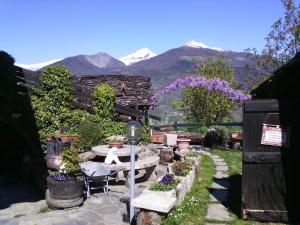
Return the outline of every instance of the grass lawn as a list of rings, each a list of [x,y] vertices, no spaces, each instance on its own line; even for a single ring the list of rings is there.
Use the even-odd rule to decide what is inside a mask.
[[[213,177],[215,173],[215,167],[213,162],[207,155],[201,155],[200,171],[197,175],[192,189],[190,193],[188,193],[184,201],[169,213],[167,217],[164,218],[162,224],[167,225],[204,225],[210,222],[205,219],[209,202],[209,189],[213,181]],[[211,152],[223,158],[229,166],[230,181],[231,187],[229,191],[229,197],[228,208],[234,220],[230,222],[222,222],[223,224],[240,225],[261,225],[259,224],[279,225],[279,223],[262,223],[250,221],[246,221],[239,219],[241,208],[241,180],[242,158],[242,152],[235,150],[225,150],[213,149]]]

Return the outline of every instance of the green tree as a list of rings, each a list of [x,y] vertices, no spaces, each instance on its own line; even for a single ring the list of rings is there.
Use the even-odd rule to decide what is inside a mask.
[[[33,107],[41,142],[44,142],[46,137],[54,132],[59,130],[62,125],[69,131],[75,132],[79,125],[81,120],[85,117],[87,113],[83,111],[79,110],[73,110],[72,107],[73,98],[72,91],[72,74],[63,66],[53,66],[45,69],[39,78],[40,83],[40,87],[33,89],[31,97],[32,105]]]
[[[245,78],[245,81],[250,84],[250,87],[256,87],[260,83],[265,80],[270,76],[271,76],[273,71],[277,69],[289,61],[296,53],[300,51],[300,4],[297,6],[294,0],[281,0],[282,3],[285,10],[284,17],[280,18],[274,22],[269,33],[266,38],[266,43],[264,48],[260,54],[255,48],[246,50],[249,52],[249,57],[254,61],[254,65],[247,65],[246,68],[247,74]]]
[[[101,118],[110,119],[108,118],[112,119],[115,115],[115,109],[116,93],[114,89],[114,88],[109,85],[104,83],[105,84],[102,84],[98,85],[92,93],[94,110]]]
[[[194,88],[185,88],[183,91],[182,101],[173,101],[173,107],[179,111],[183,112],[185,120],[199,122],[205,124],[218,121],[219,122],[228,119],[233,110],[237,109],[238,103],[234,102],[227,97],[219,93],[212,93],[207,90],[198,87]],[[209,79],[218,78],[227,81],[233,87],[237,87],[233,74],[233,69],[231,65],[225,62],[223,55],[216,59],[208,56],[207,62],[194,72]]]

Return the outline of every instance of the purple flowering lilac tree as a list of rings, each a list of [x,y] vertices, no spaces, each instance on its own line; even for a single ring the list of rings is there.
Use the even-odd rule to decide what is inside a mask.
[[[200,88],[208,90],[210,92],[215,93],[219,93],[228,97],[230,100],[238,102],[243,102],[243,101],[251,99],[251,96],[240,91],[235,89],[231,88],[228,82],[217,78],[213,79],[209,79],[198,75],[193,75],[178,79],[177,80],[166,87],[164,89],[156,91],[152,97],[151,96],[150,101],[152,106],[156,106],[163,97],[179,89],[190,88],[194,89],[195,88]]]
[[[173,108],[183,113],[184,119],[188,121],[193,121],[205,124],[212,122],[217,122],[229,120],[233,111],[239,107],[241,102],[250,99],[250,95],[245,94],[242,92],[233,88],[237,86],[237,84],[233,75],[233,69],[231,65],[225,62],[224,56],[220,56],[219,58],[208,58],[206,63],[200,67],[194,72],[195,74],[178,79],[163,89],[155,92],[151,99],[151,102],[153,106],[157,105],[163,97],[177,90],[183,89],[182,95],[182,99],[173,102]]]

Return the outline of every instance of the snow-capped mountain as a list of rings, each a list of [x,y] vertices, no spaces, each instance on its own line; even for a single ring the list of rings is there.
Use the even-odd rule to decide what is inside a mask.
[[[34,71],[36,71],[46,66],[62,60],[63,59],[53,59],[55,60],[45,61],[47,62],[42,62],[34,64],[22,64],[16,63],[14,64],[20,67]]]
[[[220,51],[224,51],[224,49],[216,47],[210,47],[204,44],[204,43],[193,41],[195,40],[191,40],[191,41],[186,42],[184,46],[186,47],[197,48],[206,48],[215,50]]]
[[[123,57],[118,60],[122,61],[125,65],[130,65],[137,62],[144,60],[149,59],[156,56],[157,55],[150,50],[151,49],[145,48],[141,48],[133,53]]]

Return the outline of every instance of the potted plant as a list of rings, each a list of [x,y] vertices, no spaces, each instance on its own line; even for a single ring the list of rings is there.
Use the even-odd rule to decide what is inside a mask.
[[[168,191],[174,189],[175,189],[176,185],[181,181],[179,179],[175,179],[173,175],[171,174],[166,174],[160,181],[152,183],[149,188],[149,190],[154,191]]]
[[[177,176],[186,176],[192,169],[194,164],[193,160],[188,160],[184,161],[178,161],[173,164],[172,169],[173,173]]]
[[[150,137],[151,141],[151,142],[156,143],[163,143],[164,141],[164,134],[158,133],[153,133],[153,135],[152,133]]]
[[[113,135],[105,139],[109,142],[108,143],[110,148],[114,147],[121,148],[122,148],[125,140],[125,137],[121,135]]]
[[[53,169],[49,174],[47,178],[47,183],[48,189],[46,194],[46,198],[47,204],[53,207],[60,208],[64,208],[73,207],[82,204],[83,200],[83,196],[84,178],[81,173],[81,170],[79,165],[80,159],[78,155],[80,151],[78,148],[73,145],[70,148],[66,149],[62,152],[62,162],[59,169]]]
[[[184,138],[181,138],[177,139],[177,144],[179,152],[180,150],[184,150],[188,149],[190,141],[192,140],[190,139]]]
[[[80,140],[80,136],[77,134],[72,133],[68,132],[61,132],[59,136],[60,136],[61,140],[63,143],[70,142],[79,142]]]

